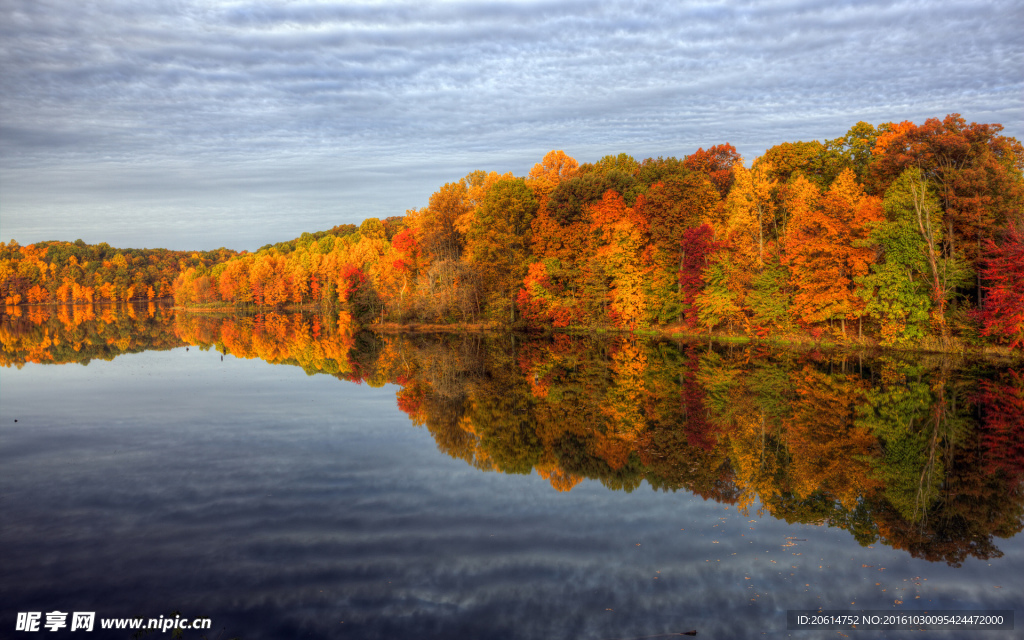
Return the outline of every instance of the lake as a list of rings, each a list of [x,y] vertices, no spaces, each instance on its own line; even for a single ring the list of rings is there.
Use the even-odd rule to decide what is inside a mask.
[[[900,615],[960,609],[981,613],[1020,608],[1024,561],[1024,378],[1012,365],[932,354],[863,354],[658,340],[630,336],[384,335],[354,331],[340,318],[304,313],[211,317],[146,305],[136,308],[13,308],[0,318],[0,465],[0,567],[0,637],[34,637],[16,630],[19,613],[95,612],[97,628],[85,637],[131,638],[133,630],[99,630],[100,618],[210,618],[210,631],[184,631],[184,638],[638,638],[696,630],[699,638],[841,638],[840,630],[787,630],[789,610],[882,611]],[[1011,630],[843,630],[863,638],[1012,638]],[[65,627],[42,637],[80,634]]]

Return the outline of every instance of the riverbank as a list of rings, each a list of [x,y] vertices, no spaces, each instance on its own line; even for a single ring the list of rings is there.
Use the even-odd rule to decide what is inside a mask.
[[[608,327],[574,326],[523,331],[519,328],[511,329],[497,322],[467,322],[445,323],[413,322],[375,322],[358,325],[363,329],[382,334],[494,334],[510,331],[534,335],[557,334],[589,336],[620,335],[632,335],[681,341],[710,341],[723,344],[746,345],[765,345],[774,347],[807,350],[838,350],[875,355],[887,353],[902,353],[939,354],[982,358],[1024,363],[1024,351],[1012,349],[1002,345],[968,345],[958,338],[950,338],[944,343],[938,337],[930,336],[917,345],[904,347],[883,346],[872,338],[864,337],[844,339],[840,336],[814,336],[808,333],[792,332],[762,337],[718,331],[708,332],[696,332],[684,325],[628,329]],[[227,303],[191,307],[173,306],[174,311],[202,314],[219,314],[283,312],[317,313],[323,311],[319,305],[291,305],[284,307],[235,306]]]

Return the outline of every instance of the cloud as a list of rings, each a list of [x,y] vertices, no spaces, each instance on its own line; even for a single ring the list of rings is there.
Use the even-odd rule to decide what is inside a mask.
[[[174,203],[185,226],[210,227],[242,249],[281,239],[233,225],[270,197],[282,216],[308,218],[315,228],[359,219],[363,211],[392,215],[423,204],[439,185],[478,168],[524,172],[548,150],[560,147],[583,161],[622,151],[642,157],[689,154],[698,147],[729,140],[749,159],[783,140],[834,138],[858,121],[917,121],[959,111],[969,120],[1002,123],[1017,138],[1024,132],[1021,68],[1024,64],[1024,38],[1018,33],[1024,10],[1012,2],[963,3],[782,1],[749,3],[450,2],[446,3],[234,2],[75,3],[10,0],[0,4],[0,71],[6,88],[0,99],[0,197],[5,203],[1,235],[24,235],[43,211],[48,215],[46,238],[72,235],[79,218],[33,185],[63,175],[66,194],[91,211],[89,223],[104,234],[104,207],[116,208],[131,193],[145,191],[152,203]],[[356,191],[333,180],[325,165],[355,176],[372,166],[392,168]],[[156,184],[132,178],[138,168],[168,165],[191,167]],[[205,180],[249,183],[221,207]],[[160,245],[159,228],[133,240],[134,244]],[[197,192],[192,205],[177,202],[177,193]],[[111,188],[109,174],[131,178]]]

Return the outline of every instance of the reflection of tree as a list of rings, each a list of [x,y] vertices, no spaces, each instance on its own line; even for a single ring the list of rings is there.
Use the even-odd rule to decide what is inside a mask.
[[[171,330],[173,315],[164,308],[152,303],[134,305],[42,306],[12,309],[13,313],[0,316],[0,365],[20,367],[27,363],[49,363],[58,364],[73,363],[88,364],[92,359],[109,360],[121,354],[172,348],[185,345]]]
[[[1013,536],[1024,528],[1024,510],[1019,493],[1014,493],[999,479],[985,473],[985,452],[978,437],[973,437],[958,452],[956,464],[950,467],[941,497],[925,522],[917,522],[905,518],[892,506],[884,502],[873,505],[880,536],[888,544],[930,561],[941,561],[957,566],[970,555],[983,560],[1003,556],[992,538],[996,536],[1006,538]]]
[[[881,360],[880,381],[867,391],[865,403],[860,407],[858,424],[870,430],[877,437],[882,448],[882,456],[875,461],[875,476],[884,483],[886,500],[905,519],[916,522],[925,520],[936,501],[940,500],[947,470],[952,460],[962,448],[962,442],[970,428],[966,412],[969,408],[944,362],[926,376],[922,366]]]
[[[821,492],[830,496],[848,511],[855,508],[859,499],[878,485],[870,476],[870,461],[877,458],[877,442],[866,428],[854,424],[853,417],[856,406],[862,401],[863,383],[853,375],[842,373],[827,373],[806,367],[793,373],[796,397],[792,419],[787,422],[787,443],[792,462],[789,470],[794,492],[801,497],[807,497],[816,492]]]
[[[1024,375],[1015,371],[1009,371],[996,379],[981,382],[981,403],[983,407],[982,430],[985,449],[991,453],[986,462],[985,469],[987,473],[1005,477],[1007,482],[1019,491],[1024,480]]]
[[[479,386],[469,413],[470,420],[484,445],[490,459],[497,470],[507,473],[529,474],[541,458],[541,447],[537,432],[531,421],[527,396],[517,389],[503,386],[499,381],[489,380]]]
[[[756,500],[772,515],[794,522],[825,524],[847,529],[864,545],[879,540],[930,559],[957,563],[967,556],[990,557],[998,552],[991,538],[1011,535],[1020,528],[1022,503],[1012,461],[991,455],[986,444],[1018,437],[1007,421],[1021,398],[985,382],[980,402],[994,428],[979,432],[972,420],[971,387],[942,360],[911,365],[900,360],[873,362],[756,350],[712,350],[621,338],[593,341],[563,335],[512,346],[510,339],[482,341],[484,357],[475,375],[442,376],[435,370],[461,348],[448,343],[449,355],[429,364],[418,360],[438,355],[424,342],[407,353],[421,373],[403,381],[407,390],[461,384],[466,399],[446,404],[428,391],[415,406],[416,417],[430,429],[442,450],[485,468],[521,473],[534,469],[559,490],[569,490],[583,478],[596,479],[611,488],[633,490],[645,479],[656,490],[687,490],[718,501],[750,505]],[[998,474],[985,473],[988,459],[997,460]],[[465,369],[465,361],[455,358],[451,365]]]
[[[982,421],[976,427],[968,424],[965,416],[952,416],[958,444],[947,453],[947,474],[938,503],[927,522],[914,526],[900,518],[885,519],[887,542],[898,548],[906,549],[916,556],[958,565],[969,556],[985,559],[1002,556],[992,537],[1010,538],[1024,529],[1024,501],[1020,500],[1024,447],[1024,386],[1018,373],[1011,370],[980,382],[981,391],[977,398]],[[933,415],[937,408],[953,403],[936,402],[932,406]],[[936,434],[950,438],[945,434],[936,428]]]
[[[240,358],[258,358],[274,364],[290,364],[302,367],[308,374],[325,373],[345,379],[361,380],[363,376],[357,361],[350,356],[355,339],[346,318],[333,319],[314,315],[278,313],[262,313],[251,316],[215,317],[182,313],[175,317],[174,331],[185,342],[231,354]]]
[[[353,334],[346,317],[277,313],[222,317],[169,313],[151,305],[131,308],[28,308],[0,323],[3,365],[16,367],[26,362],[84,362],[132,351],[192,344],[247,358],[258,358],[375,386],[396,383],[398,407],[431,433],[439,450],[486,472],[537,473],[563,492],[590,478],[612,489],[632,491],[645,481],[656,490],[686,490],[723,503],[759,507],[779,519],[845,528],[862,544],[880,541],[920,557],[957,564],[968,557],[991,558],[1001,554],[993,539],[1012,536],[1024,528],[1024,383],[1019,373],[975,364],[981,379],[960,372],[947,357],[850,361],[849,357],[777,352],[766,347],[724,349],[618,337],[596,340],[565,335],[525,342],[521,336],[425,336]]]

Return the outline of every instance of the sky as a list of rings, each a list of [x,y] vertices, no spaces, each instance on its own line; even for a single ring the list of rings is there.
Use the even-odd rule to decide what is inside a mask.
[[[78,240],[124,247],[250,250],[302,234],[422,207],[439,187],[479,169],[523,175],[550,150],[559,149],[583,162],[623,152],[638,158],[687,155],[700,148],[729,141],[748,162],[781,141],[838,138],[860,120],[875,124],[960,114],[969,122],[1002,123],[1005,135],[1024,140],[1024,5],[1017,0],[858,2],[827,0],[770,0],[763,2],[605,2],[566,0],[518,2],[215,2],[196,0],[0,0],[0,240]]]

